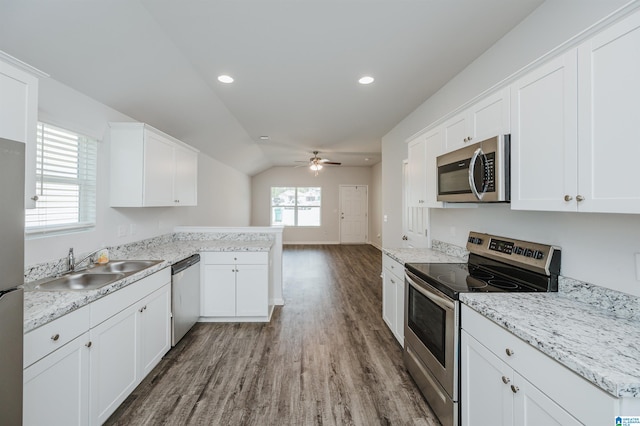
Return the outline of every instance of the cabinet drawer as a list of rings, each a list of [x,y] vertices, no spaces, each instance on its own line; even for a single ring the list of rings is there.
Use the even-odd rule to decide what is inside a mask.
[[[404,266],[399,262],[398,262],[389,256],[385,254],[383,257],[383,267],[387,269],[392,273],[398,278],[404,279]]]
[[[204,264],[268,264],[268,252],[203,252],[202,256]]]
[[[604,424],[615,415],[618,404],[618,399],[605,392],[588,381],[510,332],[465,305],[462,305],[462,328],[518,373],[529,380],[532,384],[584,424]],[[506,349],[512,350],[512,356],[507,355]],[[593,419],[601,419],[599,423]]]
[[[90,326],[92,328],[113,316],[124,309],[140,300],[144,297],[160,288],[171,281],[170,268],[167,267],[153,274],[146,277],[92,303],[91,306],[91,315]]]
[[[90,318],[90,305],[86,305],[36,329],[33,330],[24,335],[24,352],[23,365],[25,368],[89,330]]]

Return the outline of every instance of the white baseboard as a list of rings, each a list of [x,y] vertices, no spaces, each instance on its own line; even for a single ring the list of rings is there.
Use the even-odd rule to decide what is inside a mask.
[[[338,245],[341,243],[338,241],[283,241],[283,245]]]

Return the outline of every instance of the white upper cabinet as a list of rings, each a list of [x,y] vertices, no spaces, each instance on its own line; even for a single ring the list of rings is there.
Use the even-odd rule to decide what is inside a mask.
[[[25,143],[25,155],[26,159],[25,168],[25,208],[35,208],[36,184],[35,170],[36,164],[36,140],[38,105],[38,78],[32,74],[2,61],[0,56],[0,137]]]
[[[447,120],[443,125],[444,147],[446,153],[460,148],[470,143],[480,142],[485,139],[501,134],[508,134],[510,130],[509,90],[505,88],[486,97],[461,113]]]
[[[578,47],[527,74],[512,85],[512,209],[528,210],[628,213],[640,213],[640,186],[638,182],[637,164],[640,157],[640,137],[638,131],[640,103],[640,57],[637,52],[640,47],[640,13],[635,13],[591,38]]]
[[[415,139],[408,142],[408,183],[409,189],[408,193],[409,197],[408,207],[425,207],[426,199],[426,142],[424,136],[420,136]]]
[[[437,157],[443,153],[443,138],[442,127],[438,127],[432,130],[425,135],[425,149],[426,163],[425,167],[426,181],[426,188],[425,201],[426,207],[435,208],[439,208],[443,207],[443,202],[437,200],[438,187],[437,176]]]
[[[587,41],[578,48],[578,112],[579,165],[578,176],[578,194],[584,198],[579,204],[579,210],[597,212],[640,213],[640,190],[638,168],[640,153],[640,13],[635,13]]]
[[[574,50],[553,60],[521,78],[512,85],[511,94],[512,120],[511,153],[511,205],[511,209],[531,210],[576,211],[576,203],[565,201],[565,196],[574,198],[577,193],[577,91],[576,52]]]
[[[167,135],[143,123],[110,123],[111,163],[111,207],[197,206],[197,181],[198,151]]]

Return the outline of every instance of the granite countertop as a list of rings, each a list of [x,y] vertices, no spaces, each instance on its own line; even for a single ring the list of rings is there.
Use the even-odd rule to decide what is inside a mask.
[[[34,290],[34,285],[30,283],[25,283],[24,304],[24,334],[98,299],[171,265],[196,253],[210,251],[269,251],[274,241],[211,240],[208,241],[175,241],[153,247],[139,248],[130,251],[124,256],[119,256],[110,260],[163,260],[163,262],[131,275],[99,289],[86,291],[42,291]]]
[[[467,259],[461,256],[456,256],[437,250],[425,248],[384,248],[382,252],[388,255],[388,256],[404,265],[406,263],[466,263]]]
[[[612,312],[557,293],[536,294],[532,293],[462,293],[459,299],[471,308],[493,321],[600,388],[616,397],[625,398],[640,398],[640,323],[637,319],[621,317]]]

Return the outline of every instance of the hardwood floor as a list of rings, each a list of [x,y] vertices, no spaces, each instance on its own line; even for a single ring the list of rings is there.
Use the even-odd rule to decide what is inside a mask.
[[[285,247],[283,263],[285,305],[276,309],[270,324],[238,323],[234,324],[198,323],[137,388],[105,424],[112,425],[433,425],[439,424],[404,368],[401,348],[381,318],[381,252],[370,245],[289,246]]]

